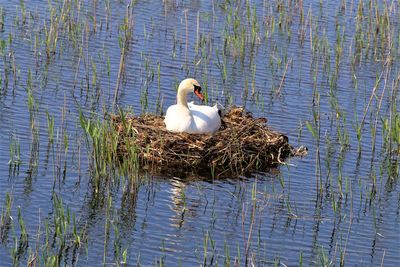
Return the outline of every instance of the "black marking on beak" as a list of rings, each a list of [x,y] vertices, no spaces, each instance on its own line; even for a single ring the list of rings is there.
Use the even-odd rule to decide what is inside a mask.
[[[201,87],[196,85],[192,85],[194,86],[194,91],[201,92]]]

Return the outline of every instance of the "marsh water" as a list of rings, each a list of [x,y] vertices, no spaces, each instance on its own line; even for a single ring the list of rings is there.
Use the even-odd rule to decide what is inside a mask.
[[[398,100],[400,42],[399,27],[400,7],[397,1],[295,1],[287,0],[137,1],[66,1],[0,1],[1,78],[0,95],[0,266],[55,266],[112,266],[117,265],[218,266],[311,266],[398,266],[400,262],[400,198],[398,161],[399,157],[400,122]],[[229,177],[218,180],[190,175],[178,176],[148,173],[144,169],[134,173],[115,172],[100,192],[93,189],[93,157],[90,140],[82,127],[79,114],[100,121],[117,106],[139,114],[146,112],[162,114],[175,100],[177,84],[186,77],[196,78],[206,93],[208,104],[243,105],[257,117],[266,117],[270,127],[287,135],[293,146],[306,145],[310,153],[304,158],[291,158],[277,168],[258,171],[247,177]]]

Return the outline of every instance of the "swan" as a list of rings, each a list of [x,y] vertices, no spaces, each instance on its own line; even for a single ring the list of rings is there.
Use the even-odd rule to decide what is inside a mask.
[[[204,97],[201,92],[201,88],[199,84],[195,79],[187,78],[180,83],[177,93],[177,104],[170,106],[167,110],[164,122],[168,131],[175,132],[181,132],[202,134],[207,133],[213,133],[219,129],[221,125],[221,119],[219,114],[217,105],[212,107],[203,105],[196,105],[193,103],[188,104],[187,99],[188,93],[192,92],[203,101]]]

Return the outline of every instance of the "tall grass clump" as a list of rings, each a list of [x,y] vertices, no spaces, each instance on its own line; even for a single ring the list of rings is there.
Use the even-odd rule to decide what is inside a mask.
[[[245,58],[247,50],[250,51],[250,55],[252,55],[256,46],[260,44],[261,35],[260,34],[260,25],[255,6],[251,7],[248,0],[245,4],[240,1],[227,1],[220,6],[226,12],[225,23],[225,27],[222,34],[224,42],[224,50],[225,54],[232,56],[235,60],[239,58],[243,62]]]
[[[80,250],[87,244],[88,237],[87,233],[86,224],[79,225],[74,213],[64,204],[62,198],[58,195],[54,193],[53,196],[53,212],[52,216],[44,221],[44,229],[42,233],[39,225],[38,234],[38,239],[35,250],[31,251],[28,257],[29,261],[28,266],[61,266],[64,261],[68,266],[68,262],[75,263],[77,262],[80,254]]]
[[[101,191],[102,185],[117,182],[113,178],[133,172],[137,170],[139,165],[138,162],[137,150],[135,146],[127,144],[127,152],[123,161],[119,161],[120,154],[118,152],[118,148],[119,134],[111,120],[103,120],[96,118],[86,118],[81,111],[79,116],[82,129],[83,129],[86,137],[90,158],[92,177],[92,185],[95,193],[99,193]],[[130,126],[128,121],[124,112],[120,110],[120,115],[123,127],[129,130],[129,135],[134,137],[136,133],[135,133],[134,128]]]
[[[391,97],[390,112],[388,117],[381,119],[382,123],[382,133],[384,148],[387,156],[388,166],[388,171],[389,177],[393,178],[398,176],[400,172],[399,164],[400,154],[400,114],[397,110],[397,85],[393,85],[391,93]]]

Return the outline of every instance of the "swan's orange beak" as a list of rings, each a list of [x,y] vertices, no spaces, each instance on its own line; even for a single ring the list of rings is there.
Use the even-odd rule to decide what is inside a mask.
[[[196,86],[194,90],[195,95],[201,99],[201,101],[204,101],[204,97],[201,93],[201,91],[200,93],[201,88]]]

